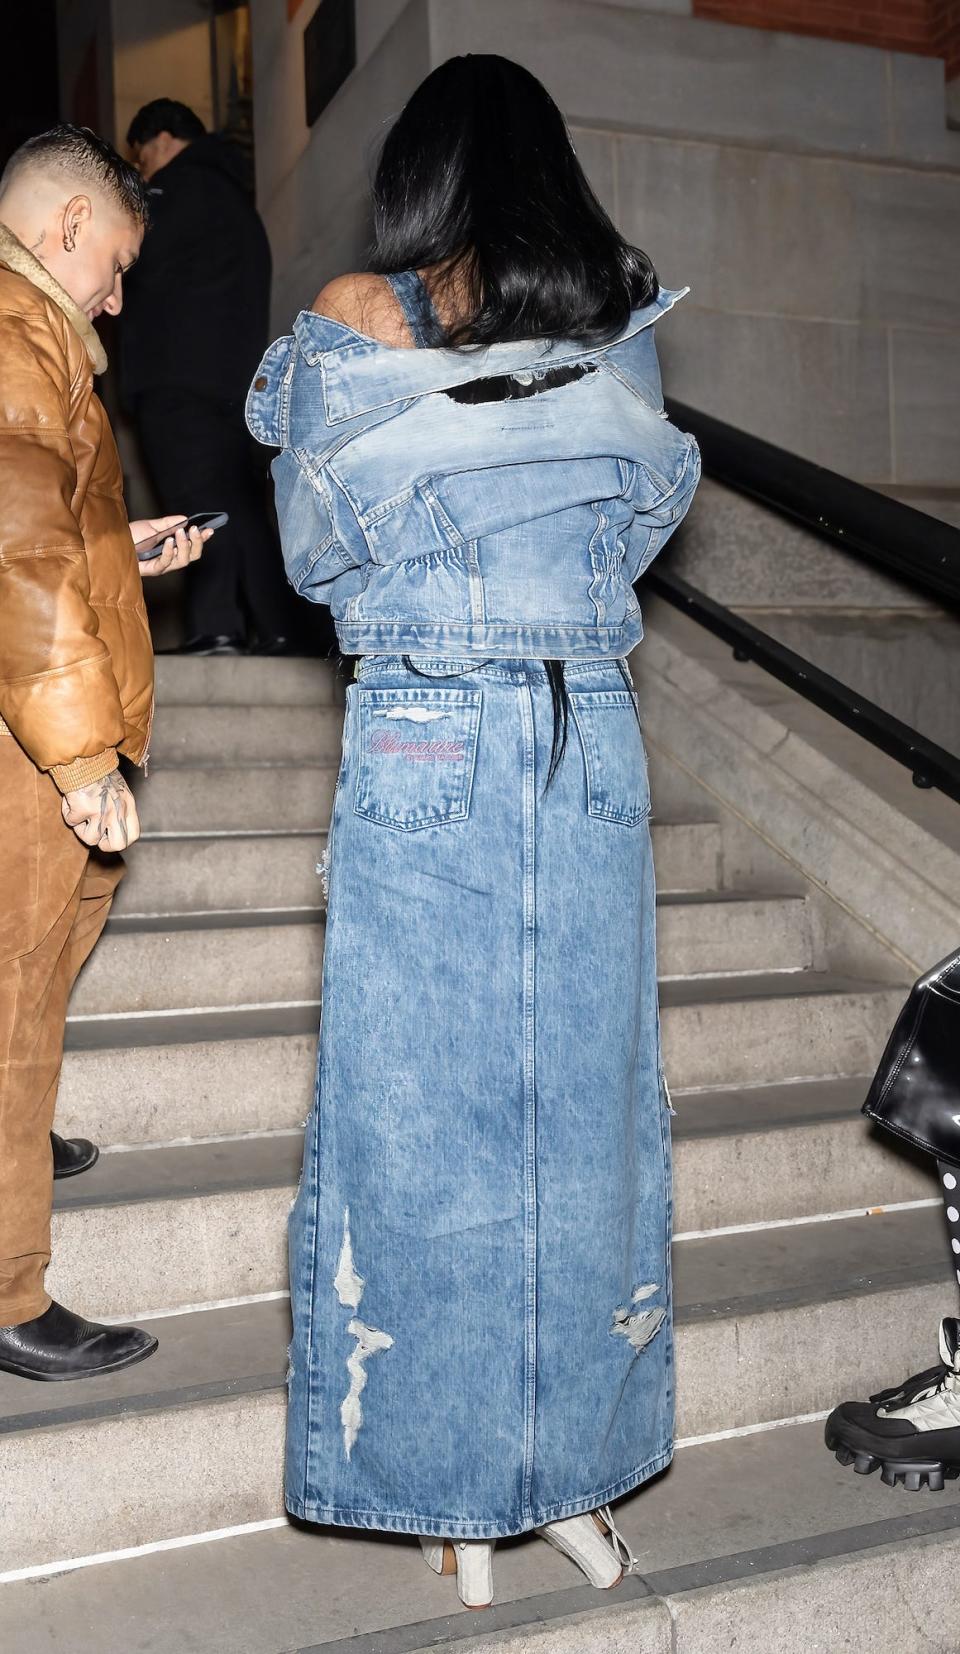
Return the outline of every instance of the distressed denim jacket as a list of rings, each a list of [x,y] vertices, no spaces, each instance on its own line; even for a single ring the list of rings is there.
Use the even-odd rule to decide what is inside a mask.
[[[655,301],[633,313],[624,331],[606,346],[536,339],[465,350],[392,348],[312,311],[298,314],[291,335],[274,342],[263,359],[247,398],[247,423],[255,438],[282,451],[272,464],[285,562],[290,582],[302,596],[330,606],[344,653],[598,659],[624,657],[643,636],[634,584],[687,511],[700,475],[695,439],[669,424],[664,409],[652,325],[689,289],[661,290]]]

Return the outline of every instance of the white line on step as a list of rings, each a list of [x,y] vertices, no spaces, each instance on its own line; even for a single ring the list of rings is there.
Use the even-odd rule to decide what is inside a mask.
[[[301,1138],[303,1134],[303,1125],[295,1127],[268,1129],[256,1129],[245,1132],[182,1137],[154,1142],[105,1145],[101,1147],[101,1156],[114,1154],[141,1153],[174,1148],[215,1144],[231,1145],[238,1142],[269,1140],[280,1138]]]
[[[824,1410],[718,1431],[691,1437],[676,1439],[675,1450],[715,1443],[767,1432],[791,1426],[822,1421],[828,1416],[828,1410]]]
[[[802,1226],[888,1214],[940,1206],[942,1200],[938,1196],[910,1201],[850,1209],[820,1214],[777,1220],[762,1220],[744,1224],[683,1232],[673,1235],[674,1243],[705,1239],[712,1239],[731,1235]]]
[[[310,904],[287,904],[279,906],[250,908],[234,907],[224,909],[206,908],[136,911],[132,912],[124,910],[115,916],[127,925],[135,921],[173,921],[181,919],[240,919],[241,924],[227,925],[221,928],[257,929],[256,925],[249,925],[243,922],[254,915],[258,917],[270,917],[295,913],[313,914],[319,911],[318,902]],[[210,928],[206,924],[187,927],[188,933],[201,932]],[[304,858],[309,861],[314,855],[316,850],[312,847]],[[164,934],[155,930],[147,934]],[[114,935],[127,933],[114,930]]]
[[[288,1300],[290,1296],[289,1290],[277,1290],[269,1292],[198,1302],[160,1310],[140,1310],[120,1316],[99,1316],[101,1323],[111,1325],[126,1325],[132,1322],[169,1318],[177,1316],[275,1301]]]
[[[187,839],[204,839],[208,840],[246,838],[270,839],[325,835],[328,829],[323,824],[280,829],[256,829],[245,827],[235,829],[185,830],[167,830],[151,831],[143,835],[140,842],[144,844],[161,841],[175,841]]]
[[[0,1573],[0,1584],[45,1577],[96,1565],[139,1558],[149,1555],[288,1526],[287,1517],[276,1517],[255,1522],[152,1542],[142,1545],[16,1569]]]
[[[287,1517],[276,1517],[255,1522],[152,1542],[137,1546],[25,1567],[0,1573],[0,1584],[43,1578],[96,1565],[136,1559],[161,1552],[184,1548],[286,1527]],[[766,1432],[795,1425],[821,1421],[827,1417],[827,1411],[799,1415],[677,1440],[674,1447],[678,1450]]]
[[[732,1085],[708,1085],[688,1087],[677,1087],[671,1083],[670,1088],[672,1098],[708,1098],[717,1093],[760,1091],[771,1089],[777,1090],[793,1087],[827,1086],[839,1082],[849,1082],[855,1079],[862,1080],[864,1094],[869,1089],[872,1075],[851,1075],[838,1072],[829,1074],[787,1076],[774,1082],[767,1079],[744,1081],[739,1081]]]
[[[69,1023],[108,1023],[113,1021],[145,1019],[160,1020],[217,1014],[294,1009],[318,1008],[321,1002],[317,999],[258,1002],[246,1002],[234,1004],[150,1010],[136,1010],[107,1013],[91,1013],[75,1014],[68,1017]]]
[[[658,973],[658,982],[662,984],[689,981],[770,977],[776,979],[813,974],[806,965],[782,966],[772,970],[763,966],[752,968],[733,968],[721,970],[691,971],[680,973]]]

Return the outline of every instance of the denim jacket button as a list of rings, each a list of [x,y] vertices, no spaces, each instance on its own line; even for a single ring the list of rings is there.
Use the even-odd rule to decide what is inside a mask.
[[[268,384],[268,380],[266,376],[260,375],[254,380],[254,390],[261,392],[267,388]]]

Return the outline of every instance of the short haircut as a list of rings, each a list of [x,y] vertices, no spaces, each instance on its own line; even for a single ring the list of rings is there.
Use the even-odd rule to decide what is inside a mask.
[[[163,132],[189,143],[205,135],[206,129],[201,119],[186,104],[167,98],[158,98],[143,106],[134,117],[127,132],[127,142],[131,147],[140,145],[151,140]]]
[[[87,128],[66,124],[61,124],[27,140],[11,156],[0,178],[0,191],[11,185],[20,174],[30,169],[44,170],[62,175],[65,180],[99,188],[136,222],[145,222],[147,215],[146,187],[136,168],[122,158],[109,143]]]

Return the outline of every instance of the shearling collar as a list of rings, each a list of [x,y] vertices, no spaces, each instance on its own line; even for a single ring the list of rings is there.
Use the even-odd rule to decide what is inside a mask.
[[[45,267],[19,240],[6,226],[0,223],[0,263],[27,279],[59,307],[82,341],[95,373],[102,374],[107,368],[106,353],[95,329],[87,317]]]

